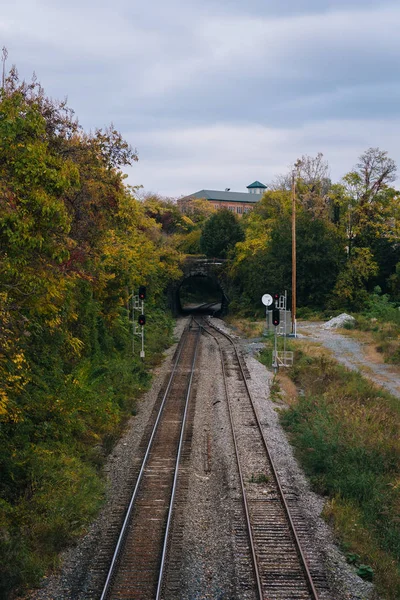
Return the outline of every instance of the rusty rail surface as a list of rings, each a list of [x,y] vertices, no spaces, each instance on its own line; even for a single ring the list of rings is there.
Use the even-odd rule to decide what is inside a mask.
[[[220,352],[226,399],[228,404],[232,432],[241,487],[247,532],[247,538],[253,565],[255,584],[254,592],[260,600],[272,599],[277,600],[316,600],[324,598],[328,588],[324,574],[317,570],[314,576],[318,579],[321,595],[318,595],[296,528],[305,528],[300,519],[293,518],[268,447],[254,401],[247,382],[248,372],[231,337],[211,324],[208,320],[203,319],[195,322],[216,341]],[[235,377],[235,399],[229,389],[231,377]],[[245,537],[238,526],[238,537],[245,543]],[[240,399],[237,390],[239,384],[241,388]],[[243,435],[243,424],[247,433]]]
[[[150,439],[122,527],[100,599],[151,600],[158,599],[160,595],[169,529],[172,517],[174,499],[177,482],[182,445],[200,334],[200,328],[189,327],[184,332],[185,339],[180,345],[176,360]]]

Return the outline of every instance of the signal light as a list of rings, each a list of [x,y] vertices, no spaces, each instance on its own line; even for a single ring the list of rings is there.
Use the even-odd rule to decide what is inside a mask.
[[[146,287],[144,286],[139,286],[139,290],[138,295],[140,300],[145,300],[146,296]]]
[[[274,326],[278,326],[280,322],[280,313],[279,309],[275,308],[274,308],[272,312],[272,321]]]
[[[139,315],[138,319],[138,323],[139,325],[144,326],[146,322],[146,320],[145,315],[141,314],[142,315]]]

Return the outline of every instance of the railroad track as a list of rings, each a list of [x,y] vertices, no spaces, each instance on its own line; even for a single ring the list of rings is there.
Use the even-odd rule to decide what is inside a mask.
[[[243,598],[252,588],[254,596],[260,600],[324,600],[329,598],[328,585],[320,565],[319,557],[312,554],[306,557],[301,546],[301,539],[307,528],[296,506],[296,498],[286,498],[270,453],[247,381],[248,374],[232,339],[204,319],[197,319],[198,323],[217,343],[221,357],[226,399],[228,404],[242,495],[242,504],[238,506],[235,522],[236,554],[243,558],[239,566],[239,579],[243,588]],[[254,578],[249,571],[249,554],[250,552]]]
[[[168,536],[173,514],[173,509],[188,412],[201,329],[196,326],[190,326],[185,331],[177,353],[176,359],[147,448],[110,565],[100,600],[124,599],[128,600],[153,600],[161,597],[161,588],[168,542]]]
[[[275,468],[271,459],[247,381],[250,376],[232,339],[224,333],[216,329],[205,319],[198,317],[185,331],[177,351],[174,367],[160,402],[160,408],[150,438],[137,479],[100,599],[179,600],[181,587],[181,558],[184,545],[180,548],[183,537],[183,517],[186,497],[189,492],[189,474],[191,470],[191,445],[194,409],[194,402],[189,403],[201,330],[215,339],[220,352],[227,406],[229,410],[242,496],[237,498],[233,512],[233,542],[236,559],[237,593],[234,598],[268,600],[331,600],[326,580],[319,564],[319,557],[309,553],[306,558],[301,549],[301,539],[307,537],[307,524],[297,509],[295,497],[285,497]],[[173,540],[168,534],[175,518]],[[178,500],[179,510],[173,511],[174,500]],[[171,558],[171,544],[175,549]],[[165,589],[166,575],[169,583]]]

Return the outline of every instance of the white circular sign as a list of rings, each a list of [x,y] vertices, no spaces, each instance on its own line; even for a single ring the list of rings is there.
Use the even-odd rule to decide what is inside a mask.
[[[262,302],[265,306],[269,306],[273,303],[273,299],[271,295],[269,294],[264,294],[262,297]]]

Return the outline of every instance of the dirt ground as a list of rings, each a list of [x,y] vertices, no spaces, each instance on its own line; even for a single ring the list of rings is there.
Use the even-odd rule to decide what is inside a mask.
[[[400,398],[400,368],[396,366],[385,364],[374,346],[366,336],[360,339],[356,339],[350,332],[333,329],[324,329],[322,322],[299,322],[297,328],[300,339],[305,338],[310,341],[315,342],[327,349],[336,360],[352,370],[358,370],[366,377],[387,390],[396,397]]]

